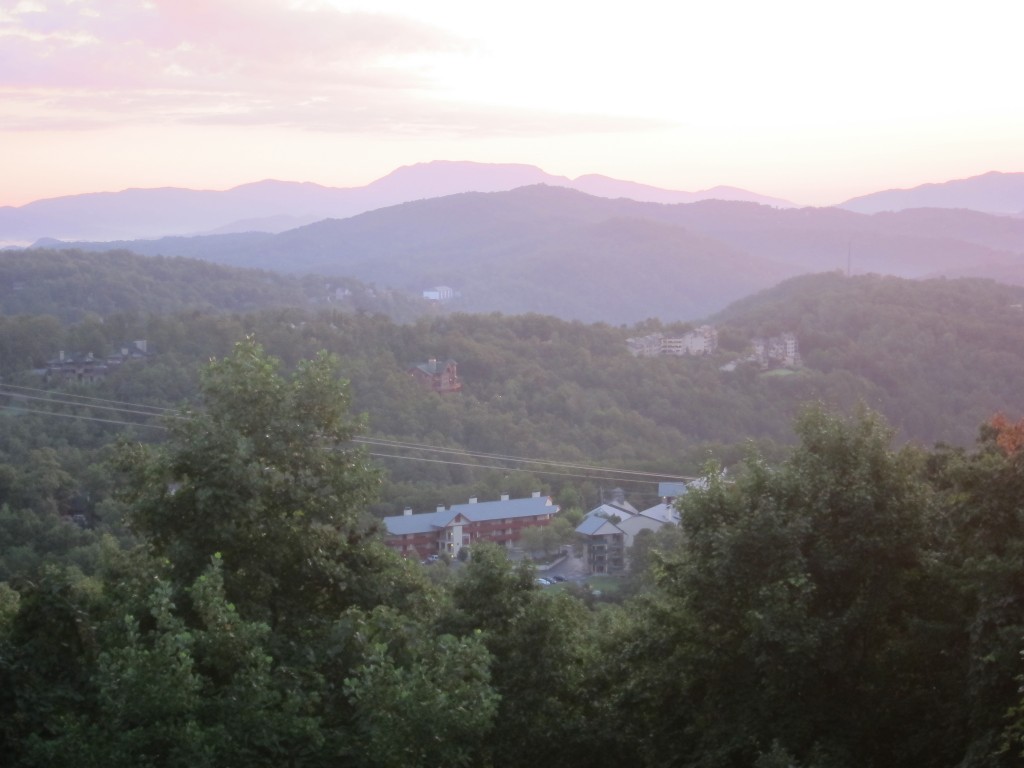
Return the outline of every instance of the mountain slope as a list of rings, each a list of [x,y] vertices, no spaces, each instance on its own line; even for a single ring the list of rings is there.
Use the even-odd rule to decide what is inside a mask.
[[[342,276],[418,294],[437,285],[449,285],[462,295],[455,307],[468,311],[543,312],[565,318],[626,323],[654,316],[667,320],[692,320],[720,309],[737,298],[799,273],[832,270],[881,273],[916,278],[965,270],[1003,269],[1024,263],[1024,221],[961,211],[916,211],[868,216],[838,209],[778,209],[753,203],[716,201],[669,205],[594,197],[563,188],[539,185],[506,192],[461,194],[406,203],[344,219],[326,220],[275,235],[254,233],[116,243],[120,247],[151,255],[181,255],[247,267]],[[80,243],[77,247],[96,249],[110,246]]]
[[[780,210],[750,204],[708,201],[688,206],[674,206],[656,215],[713,237],[746,252],[799,266],[804,272],[837,269],[859,273],[875,272],[906,277],[922,277],[950,273],[968,266],[972,268],[1020,262],[1024,249],[1024,220],[973,212],[935,209],[864,215],[836,208],[811,208]]]
[[[848,277],[834,273],[798,277],[734,304],[711,320],[744,337],[790,331],[797,334],[806,369],[820,374],[845,377],[847,396],[855,394],[885,415],[907,437],[928,441],[947,440],[967,445],[975,435],[977,427],[999,410],[1018,417],[1024,410],[1018,383],[1024,378],[1024,287],[1003,285],[989,280],[938,280],[912,281],[874,275]],[[857,379],[871,382],[873,393],[859,385]],[[807,395],[822,398],[825,390]]]
[[[294,362],[327,349],[341,356],[344,376],[352,381],[356,412],[367,413],[376,432],[422,443],[442,438],[471,450],[606,461],[618,467],[643,459],[677,472],[681,452],[692,449],[695,470],[707,455],[697,442],[737,443],[749,439],[788,440],[792,416],[809,399],[849,410],[864,402],[884,413],[906,439],[970,443],[980,424],[999,410],[1016,419],[1024,410],[1019,384],[1024,377],[1024,288],[976,280],[905,280],[891,277],[824,274],[797,277],[737,302],[715,318],[722,350],[711,356],[636,358],[627,351],[627,337],[655,332],[678,336],[687,328],[650,320],[631,326],[569,322],[546,316],[450,313],[401,326],[380,315],[389,306],[381,291],[366,291],[358,304],[354,285],[342,301],[323,302],[325,282],[239,271],[182,259],[152,259],[120,254],[78,254],[31,251],[0,256],[0,315],[6,319],[0,362],[23,358],[26,347],[50,356],[58,349],[88,350],[94,336],[113,346],[131,338],[148,338],[161,353],[155,369],[144,375],[149,383],[173,378],[170,372],[222,353],[241,335],[253,332],[275,354]],[[784,375],[749,365],[722,371],[723,364],[744,356],[751,336],[796,332],[805,368]],[[433,356],[456,358],[464,385],[461,397],[440,399],[414,385],[404,372],[410,364]],[[658,229],[630,221],[579,225],[597,243],[623,235],[630,244]],[[647,277],[640,268],[620,277],[622,290],[584,296],[592,306],[610,314]],[[29,314],[48,313],[76,322],[92,312],[77,332],[40,339],[39,334],[53,323],[22,323]],[[329,311],[280,311],[297,293],[302,306]],[[599,257],[588,255],[595,271],[603,271]],[[26,368],[4,367],[4,375]],[[239,312],[269,308],[252,316]],[[690,286],[673,286],[680,295]],[[336,312],[339,307],[366,311]]]
[[[857,197],[840,204],[841,208],[862,213],[876,213],[886,211],[897,211],[914,208],[961,208],[1000,215],[1024,215],[1024,173],[1004,173],[993,171],[979,176],[939,183],[924,184],[910,189],[892,189]]]
[[[746,294],[796,273],[793,268],[748,256],[716,240],[689,231],[671,222],[654,220],[633,202],[600,199],[557,187],[534,186],[501,193],[469,193],[408,203],[340,220],[327,220],[276,235],[227,235],[116,244],[145,254],[184,255],[239,266],[343,276],[416,294],[438,285],[449,285],[461,295],[451,307],[464,311],[540,312],[570,319],[624,323],[655,316],[671,319],[691,319],[709,313]],[[89,248],[104,247],[97,244],[80,244]]]
[[[675,225],[635,215],[639,209],[622,201],[610,201],[559,188],[536,186],[505,193],[459,195],[410,203],[344,220],[329,220],[271,237],[258,246],[222,255],[227,261],[266,268],[352,275],[361,280],[414,292],[438,285],[450,285],[462,295],[453,306],[464,311],[538,312],[575,320],[626,323],[653,316],[669,319],[690,319],[704,315],[730,301],[795,272],[785,266],[751,258],[723,244]]]
[[[180,258],[144,257],[125,251],[84,252],[76,250],[32,250],[0,252],[0,316],[50,315],[71,323],[91,313],[103,317],[115,314],[137,315],[183,312],[243,312],[282,308],[329,308],[385,314],[400,320],[412,320],[430,309],[421,299],[370,288],[350,279],[305,278],[259,270],[234,268],[194,259]]]

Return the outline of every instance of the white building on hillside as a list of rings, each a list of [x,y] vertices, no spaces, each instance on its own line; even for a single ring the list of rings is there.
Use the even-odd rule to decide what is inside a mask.
[[[712,354],[718,349],[718,336],[717,331],[713,326],[703,325],[678,337],[666,337],[661,334],[651,334],[646,336],[627,339],[628,348],[633,355],[639,357],[664,356],[696,356]]]

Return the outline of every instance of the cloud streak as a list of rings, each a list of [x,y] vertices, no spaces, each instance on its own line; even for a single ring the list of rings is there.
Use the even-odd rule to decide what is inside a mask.
[[[370,132],[404,136],[433,132],[456,136],[643,130],[659,126],[658,121],[492,108],[459,103],[443,97],[430,76],[431,61],[471,54],[474,43],[425,23],[392,15],[341,11],[323,4],[301,6],[275,0],[49,0],[20,3],[0,17],[0,122],[6,131],[85,130],[136,124],[174,124],[290,127],[331,132]]]
[[[6,129],[84,128],[144,121],[315,126],[330,130],[379,129],[389,123],[408,124],[429,105],[432,83],[416,62],[438,56],[459,55],[470,43],[429,25],[393,16],[367,13],[345,13],[323,5],[300,7],[275,0],[53,0],[20,3],[0,17],[0,116]]]

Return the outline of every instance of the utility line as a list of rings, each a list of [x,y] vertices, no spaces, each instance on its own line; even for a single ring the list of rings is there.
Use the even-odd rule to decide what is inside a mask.
[[[166,426],[145,423],[143,422],[131,422],[85,416],[78,414],[71,414],[7,405],[0,405],[1,409],[22,413],[30,413],[42,415],[85,420],[126,426],[139,427],[146,427],[154,429],[166,430]]]
[[[655,483],[654,479],[643,480],[635,477],[620,478],[609,475],[601,478],[594,475],[564,472],[549,470],[455,461],[431,458],[367,452],[368,457],[404,460],[455,466],[462,466],[480,470],[491,470],[501,472],[513,472],[530,473],[538,475],[570,477],[584,479],[602,479],[618,482]],[[167,427],[160,425],[122,421],[33,409],[7,405],[0,405],[0,409],[18,412],[77,419],[133,427],[145,427],[167,431]],[[605,472],[609,473],[626,472],[633,474],[642,474],[633,471],[594,467],[593,472]],[[666,476],[650,474],[646,478],[665,478]],[[533,460],[543,466],[549,462]],[[551,466],[559,466],[556,462]]]
[[[0,394],[4,394],[26,400],[40,401],[58,404],[112,411],[116,412],[147,416],[148,417],[162,416],[165,414],[154,413],[145,411],[123,408],[107,405],[102,405],[57,399],[30,395],[19,393],[7,393],[0,391]]]
[[[367,455],[377,458],[385,458],[416,461],[446,465],[470,467],[476,469],[486,469],[504,472],[517,472],[541,475],[569,477],[592,480],[599,479],[617,482],[655,484],[656,480],[650,479],[645,480],[638,478],[620,478],[609,476],[600,477],[592,474],[584,474],[564,472],[550,470],[477,464],[440,459],[435,459],[368,452]],[[612,469],[603,471],[616,472],[617,470]],[[647,477],[662,477],[656,474]]]
[[[146,408],[161,412],[168,412],[178,410],[173,408],[158,406],[154,406],[130,402],[100,398],[72,393],[64,392],[56,393],[52,390],[2,383],[0,388],[19,390],[42,393],[50,395],[59,394],[64,397],[71,397],[118,405],[125,405],[140,408]],[[25,396],[18,393],[7,393],[16,396]]]
[[[620,469],[540,459],[534,459],[501,454],[476,452],[454,448],[442,448],[422,444],[408,443],[377,438],[354,438],[353,442],[384,447],[394,447],[468,456],[480,458],[530,464],[534,464],[587,471],[612,472],[623,475],[635,475],[645,477],[658,477],[668,480],[690,481],[695,478],[638,470]]]
[[[353,443],[377,447],[424,451],[439,454],[450,454],[489,461],[496,461],[554,467],[592,473],[609,473],[621,476],[621,481],[632,477],[645,482],[657,480],[692,482],[693,477],[573,463],[454,448],[450,448],[370,436],[352,438]],[[549,470],[530,469],[483,463],[457,462],[421,457],[374,453],[368,454],[375,457],[417,461],[507,471],[531,472],[572,477],[590,477],[590,475],[557,472]],[[16,388],[12,385],[1,384],[0,394],[30,400],[36,400],[70,406],[99,409],[122,413],[151,417],[165,415],[125,408],[59,399],[51,397],[46,398],[18,393],[4,393],[2,388]],[[121,421],[4,405],[5,409],[44,415],[51,415],[128,426],[143,426],[156,429],[166,430],[166,426],[135,422]],[[130,402],[70,395],[100,402],[163,410],[165,414],[175,413],[178,409],[149,406]],[[16,387],[28,391],[49,392],[44,390],[27,387]]]

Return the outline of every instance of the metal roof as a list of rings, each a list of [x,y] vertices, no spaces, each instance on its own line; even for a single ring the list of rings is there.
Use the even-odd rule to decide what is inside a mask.
[[[389,534],[394,535],[425,533],[448,526],[460,513],[470,522],[483,522],[497,520],[530,517],[557,513],[561,507],[553,504],[550,497],[542,496],[534,496],[520,499],[508,499],[486,502],[475,502],[453,505],[446,509],[433,512],[384,517],[384,522]]]
[[[660,503],[656,505],[644,510],[639,513],[642,516],[663,522],[674,523],[679,523],[679,514],[673,504]]]
[[[622,531],[613,523],[609,520],[605,518],[597,516],[591,516],[585,518],[577,527],[575,531],[581,534],[590,536],[599,535],[603,528],[609,527],[604,533],[621,533]]]

